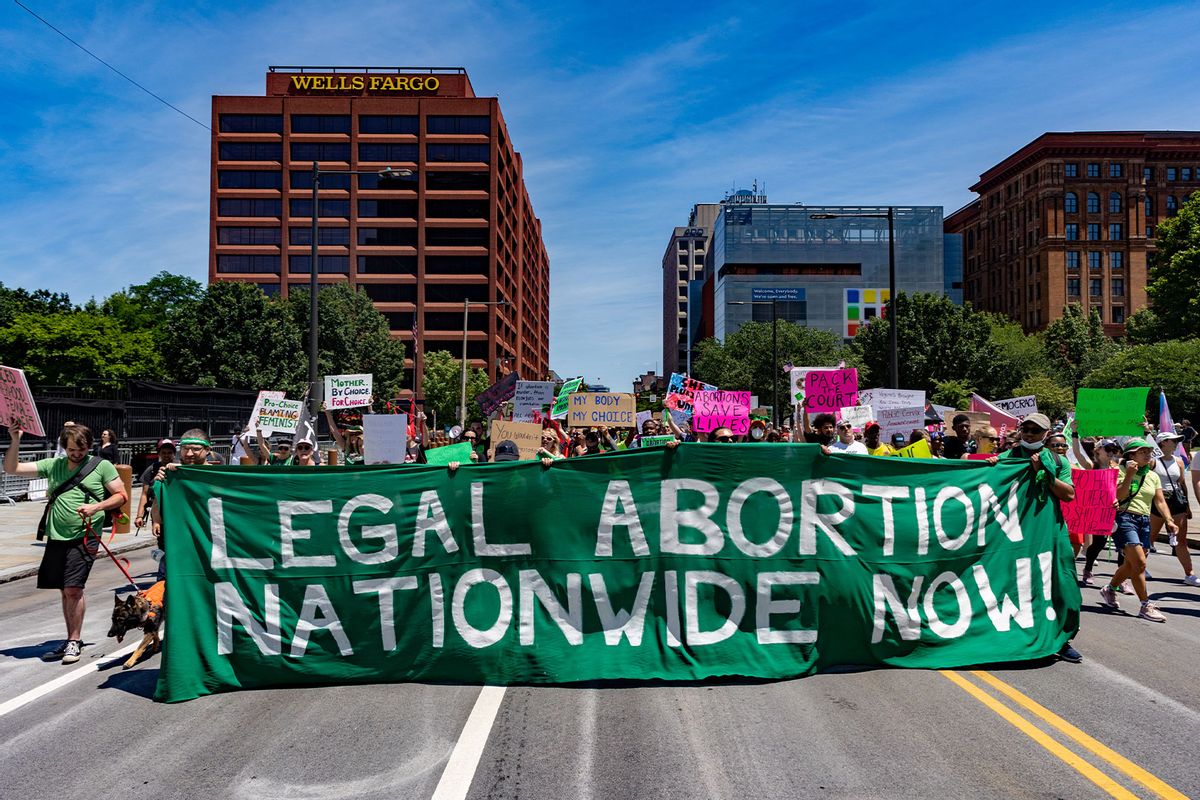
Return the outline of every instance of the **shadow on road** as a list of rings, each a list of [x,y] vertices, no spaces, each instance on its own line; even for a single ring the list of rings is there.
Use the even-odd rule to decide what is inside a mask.
[[[40,659],[42,655],[53,651],[63,644],[63,639],[50,640],[37,644],[13,647],[0,650],[0,656],[5,656],[18,659]]]
[[[148,700],[152,699],[157,682],[159,672],[158,668],[135,668],[128,670],[118,669],[112,672],[98,688],[105,689],[116,689]]]

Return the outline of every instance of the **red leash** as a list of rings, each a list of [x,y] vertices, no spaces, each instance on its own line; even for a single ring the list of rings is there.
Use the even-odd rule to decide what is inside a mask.
[[[132,578],[124,565],[122,565],[121,560],[128,562],[128,559],[124,559],[118,560],[102,539],[94,531],[89,520],[85,519],[85,542],[89,533],[102,546],[110,558],[118,567],[133,587],[137,590],[137,584]]]

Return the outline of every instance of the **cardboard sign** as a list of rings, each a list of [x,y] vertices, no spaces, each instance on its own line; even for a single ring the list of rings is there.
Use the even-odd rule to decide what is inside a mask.
[[[904,408],[891,408],[887,407],[876,409],[876,420],[881,426],[881,436],[884,441],[889,441],[891,436],[897,433],[903,434],[906,440],[913,430],[924,427],[924,406],[919,406]]]
[[[270,435],[274,433],[294,433],[298,427],[304,404],[302,400],[288,400],[283,398],[281,392],[260,392],[251,421],[251,431],[261,429],[264,435]],[[269,395],[281,395],[276,397]]]
[[[804,389],[807,400],[806,410],[810,413],[834,413],[844,407],[858,405],[858,381],[856,369],[838,369],[836,370],[814,370],[807,373],[804,380]]]
[[[667,409],[682,412],[690,418],[693,411],[693,399],[696,392],[716,390],[716,386],[707,384],[680,373],[673,373],[670,380],[666,397],[664,403]]]
[[[800,407],[803,403],[805,395],[805,380],[808,373],[817,370],[826,369],[821,367],[794,367],[789,371],[790,385],[790,393],[792,405]]]
[[[979,431],[987,428],[991,426],[991,416],[985,412],[965,411],[956,411],[946,417],[948,431],[952,426],[952,422],[955,417],[961,414],[965,415],[970,418],[970,435],[974,436]]]
[[[926,402],[925,392],[920,390],[906,390],[877,388],[859,391],[858,404],[863,405],[869,405],[878,412],[885,408],[905,408],[920,407],[923,415]]]
[[[1144,436],[1143,423],[1145,415],[1149,388],[1138,387],[1121,389],[1079,389],[1077,399],[1076,420],[1079,436],[1092,437]]]
[[[577,392],[583,381],[582,377],[579,377],[565,381],[559,391],[552,408],[551,419],[566,419],[569,409],[569,398],[571,394]]]
[[[611,427],[630,428],[636,425],[636,401],[631,393],[572,393],[569,397],[569,423],[571,427],[585,427],[605,425]]]
[[[470,442],[462,442],[454,444],[425,450],[426,462],[431,465],[445,466],[453,462],[458,462],[464,464],[472,463],[471,458],[472,448]]]
[[[874,419],[874,412],[871,405],[858,405],[840,408],[839,413],[840,419],[845,422],[849,422],[853,428],[864,428],[866,424]]]
[[[639,446],[643,448],[659,446],[663,446],[676,441],[676,437],[672,435],[658,435],[654,436],[645,436],[641,437]]]
[[[493,455],[497,446],[504,441],[511,441],[518,446],[520,461],[533,460],[537,458],[537,452],[541,447],[542,426],[538,424],[502,421],[494,421],[491,425],[489,434]]]
[[[1038,412],[1036,396],[1024,396],[994,401],[994,405],[1003,411],[1017,417],[1024,417]]]
[[[1072,501],[1060,504],[1069,531],[1078,534],[1107,536],[1112,532],[1116,511],[1114,504],[1116,498],[1118,469],[1099,469],[1087,470],[1072,468],[1071,473],[1076,495]]]
[[[373,374],[351,374],[349,375],[325,375],[324,391],[325,405],[328,410],[334,410],[367,407],[371,405]]]
[[[504,402],[513,398],[519,378],[518,373],[512,372],[474,398],[485,416],[491,416]]]
[[[928,441],[923,438],[910,445],[897,450],[896,455],[900,457],[909,458],[931,459],[933,456]]]
[[[18,424],[23,431],[34,436],[43,437],[45,432],[23,369],[0,366],[0,424],[7,428]]]
[[[513,402],[513,421],[540,423],[545,415],[543,410],[554,402],[554,383],[549,381],[518,381],[516,385]]]
[[[735,436],[745,435],[749,431],[751,395],[749,391],[736,391],[706,390],[695,393],[693,401],[693,427],[696,432],[711,432],[723,427],[729,428]]]
[[[369,464],[404,464],[407,451],[408,414],[368,414],[363,416],[363,427],[364,463]]]

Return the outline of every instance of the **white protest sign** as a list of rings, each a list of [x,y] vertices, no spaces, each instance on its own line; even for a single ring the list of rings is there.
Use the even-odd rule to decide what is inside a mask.
[[[34,436],[44,436],[45,432],[25,375],[22,369],[0,366],[0,424],[7,428],[18,424],[23,431]]]
[[[653,412],[649,410],[638,412],[636,416],[636,426],[638,431],[640,432],[645,422],[652,419]]]
[[[517,381],[513,403],[513,421],[520,422],[541,422],[543,417],[543,407],[550,405],[554,402],[554,383],[549,381],[519,381]]]
[[[872,406],[868,405],[855,405],[857,406],[844,407],[840,409],[840,417],[843,422],[849,422],[853,428],[863,428],[866,424],[874,419]]]
[[[1038,413],[1036,396],[1023,396],[1009,399],[992,401],[994,405],[1011,415],[1017,417],[1023,417],[1031,414]]]
[[[886,408],[906,408],[921,407],[923,416],[926,400],[924,391],[919,390],[877,389],[860,390],[858,399],[860,405],[869,405],[878,412]]]
[[[923,406],[892,408],[880,408],[876,410],[876,421],[880,424],[882,437],[886,439],[897,433],[903,434],[907,440],[913,430],[924,427],[925,412]]]
[[[791,386],[790,390],[791,404],[797,406],[802,404],[804,396],[804,384],[806,375],[810,372],[829,368],[822,367],[793,367],[789,373]]]
[[[407,451],[408,414],[364,414],[363,419],[363,427],[364,463],[369,464],[404,464]]]
[[[264,435],[270,435],[274,433],[295,433],[303,408],[303,400],[285,400],[282,392],[265,391],[260,393],[251,417],[250,430],[255,431],[261,429]]]
[[[370,405],[372,393],[373,376],[369,374],[350,374],[346,375],[325,375],[325,405],[328,410],[333,410],[366,407]]]

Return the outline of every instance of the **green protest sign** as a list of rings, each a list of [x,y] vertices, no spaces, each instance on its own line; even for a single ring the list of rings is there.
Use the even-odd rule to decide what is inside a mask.
[[[425,453],[427,464],[444,466],[454,462],[459,462],[463,464],[471,463],[472,446],[468,441],[426,450]]]
[[[1068,540],[1053,499],[1034,489],[1027,462],[982,464],[826,455],[815,445],[703,444],[558,461],[465,466],[453,473],[438,467],[350,467],[331,471],[291,468],[184,467],[169,474],[163,496],[171,621],[156,697],[177,702],[219,691],[286,684],[334,684],[416,680],[540,684],[609,679],[689,680],[720,676],[789,678],[848,663],[934,668],[1045,657],[1058,651],[1078,627],[1080,599]]]
[[[1143,428],[1149,387],[1118,389],[1078,389],[1076,412],[1077,431],[1080,436],[1114,437],[1119,436],[1141,436],[1145,433]]]
[[[640,439],[640,447],[649,447],[662,446],[676,441],[676,436],[668,434],[667,435],[642,436]]]
[[[555,400],[551,410],[551,419],[566,419],[569,409],[569,402],[570,394],[578,391],[581,386],[583,381],[583,377],[578,377],[564,382]]]

